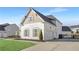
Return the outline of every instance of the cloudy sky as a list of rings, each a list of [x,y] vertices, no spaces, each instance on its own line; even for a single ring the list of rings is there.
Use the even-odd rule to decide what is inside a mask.
[[[62,8],[58,7],[41,7],[37,8],[39,7],[35,8],[35,7],[33,8],[45,15],[51,15],[49,14],[53,15],[65,25],[75,25],[79,24],[79,8],[78,7],[74,7],[68,8],[70,7],[66,8],[68,7],[60,7]],[[13,7],[12,8],[10,7],[2,7],[4,8],[0,7],[0,24],[5,23],[15,23],[19,25],[21,22],[23,18],[27,13],[29,9],[30,8],[22,7],[15,7],[17,8]]]

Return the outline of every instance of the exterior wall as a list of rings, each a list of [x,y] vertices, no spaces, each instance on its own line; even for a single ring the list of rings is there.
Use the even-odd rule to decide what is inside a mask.
[[[22,25],[21,28],[21,36],[20,34],[21,38],[26,39],[34,39],[34,40],[39,38],[33,37],[32,36],[32,31],[29,37],[25,37],[24,34],[24,30],[26,29],[30,29],[30,31],[34,30],[32,29],[36,27],[42,29],[43,33],[43,40],[50,40],[56,38],[58,38],[60,36],[58,35],[62,33],[62,24],[58,22],[56,22],[56,26],[54,26],[54,25],[47,22],[38,22],[34,23],[31,23]],[[42,19],[41,18],[41,20],[42,20]]]
[[[56,27],[55,26],[47,22],[41,23],[43,22],[37,22],[39,23],[35,23],[27,24],[23,26],[21,26],[21,33],[20,34],[21,38],[26,39],[27,39],[39,40],[39,37],[33,37],[33,32],[32,32],[34,28],[38,28],[42,29],[43,35],[43,40],[52,40],[57,37],[55,37],[56,33],[55,31]],[[30,34],[29,37],[24,36],[24,31],[25,29],[29,29],[30,30]]]
[[[7,37],[7,35],[6,31],[0,31],[0,37]]]
[[[55,37],[55,26],[52,24],[45,22],[44,25],[44,38],[45,36],[44,40],[53,40]]]
[[[7,36],[11,36],[16,35],[16,32],[19,31],[19,27],[17,25],[13,24],[10,25],[5,28],[6,30]]]
[[[21,26],[21,33],[20,34],[21,38],[25,39],[29,39],[38,40],[40,38],[38,37],[33,37],[33,29],[37,28],[42,29],[43,37],[44,39],[44,24],[41,22],[37,22],[39,23],[35,23],[27,24],[23,26]],[[24,36],[24,31],[25,29],[29,29],[30,31],[29,37]]]
[[[59,38],[59,34],[62,34],[62,23],[61,23],[58,21],[56,21],[56,30],[55,28],[56,36],[55,34],[56,38]]]

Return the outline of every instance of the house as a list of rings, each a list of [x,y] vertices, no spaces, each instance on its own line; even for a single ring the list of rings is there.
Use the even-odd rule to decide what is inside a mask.
[[[75,38],[79,38],[79,25],[74,25],[70,26],[70,27],[73,32],[74,39]]]
[[[72,38],[72,31],[70,27],[68,26],[62,26],[62,34],[63,38]]]
[[[36,40],[51,40],[55,38],[59,38],[60,33],[61,35],[62,29],[62,23],[58,20],[56,20],[58,19],[51,15],[46,16],[36,10],[32,8],[29,8],[29,12],[28,12],[26,16],[25,14],[25,16],[21,23],[20,32],[20,37],[23,39],[27,39],[31,40],[29,39]],[[40,39],[40,34],[40,32],[42,36],[41,37],[44,39]]]
[[[1,24],[0,27],[0,37],[7,37],[16,35],[16,31],[20,30],[19,29],[19,27],[15,24],[11,24],[5,23],[7,24]]]
[[[74,34],[78,32],[79,32],[79,25],[74,25],[70,26],[70,27]]]

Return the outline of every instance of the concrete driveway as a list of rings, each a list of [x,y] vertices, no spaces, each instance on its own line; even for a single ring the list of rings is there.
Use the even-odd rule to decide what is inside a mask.
[[[50,41],[48,42],[37,42],[40,43],[36,45],[26,49],[21,50],[24,51],[79,51],[79,42],[63,42],[65,41],[61,42],[59,41],[55,42],[51,41],[53,42]]]

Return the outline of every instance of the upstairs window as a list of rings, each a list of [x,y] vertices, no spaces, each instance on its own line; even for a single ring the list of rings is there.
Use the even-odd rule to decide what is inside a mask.
[[[33,20],[33,16],[30,16],[28,17],[30,22],[31,21]]]

